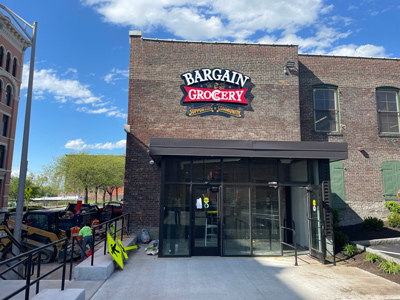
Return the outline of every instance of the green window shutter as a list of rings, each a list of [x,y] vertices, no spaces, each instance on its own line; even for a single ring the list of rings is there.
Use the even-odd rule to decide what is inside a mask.
[[[382,165],[382,173],[383,185],[384,195],[383,195],[386,201],[397,200],[397,193],[400,188],[400,162],[384,162]]]
[[[331,192],[332,208],[342,209],[346,208],[345,195],[344,174],[344,170],[343,163],[341,162],[333,162],[331,163],[330,164],[330,174],[331,188]]]

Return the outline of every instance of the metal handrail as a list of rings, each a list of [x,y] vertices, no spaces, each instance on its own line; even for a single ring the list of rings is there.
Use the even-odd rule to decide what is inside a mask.
[[[105,232],[108,232],[112,223],[114,224],[115,231],[114,229],[113,233],[112,231],[114,240],[116,239],[117,233],[122,231],[121,236],[121,241],[123,240],[124,230],[125,217],[127,217],[127,222],[126,227],[129,228],[130,220],[130,215],[131,214],[127,213],[97,225],[92,226],[92,250],[96,246],[104,241],[104,255],[106,255],[107,243],[107,235],[102,239],[100,239],[96,244],[95,241],[95,233],[96,229],[105,226]],[[117,222],[122,219],[122,225],[120,229],[117,229]],[[94,262],[94,253],[92,253],[91,260],[91,266],[93,266]],[[126,231],[128,232],[128,228]]]
[[[294,248],[295,252],[295,266],[298,266],[297,259],[297,249],[296,236],[296,232],[294,228],[292,228],[281,226],[281,229],[285,230],[289,230],[293,232],[293,235],[294,245],[289,244],[282,241],[281,243],[284,245],[288,246],[292,248]],[[294,223],[293,224],[294,226]]]
[[[8,266],[8,268],[0,273],[0,276],[5,279],[2,275],[14,269],[20,265],[26,263],[26,284],[12,293],[3,298],[5,300],[10,299],[24,290],[25,290],[25,299],[28,300],[29,298],[30,287],[36,283],[36,294],[40,293],[39,292],[39,288],[40,280],[46,277],[61,268],[63,269],[62,271],[61,290],[64,290],[65,286],[65,279],[66,263],[67,255],[64,255],[64,260],[62,264],[42,275],[40,275],[41,254],[41,250],[48,248],[60,243],[64,243],[64,252],[67,253],[68,237],[57,241],[29,251],[4,261],[0,262],[0,267],[4,265]],[[34,261],[38,258],[37,273],[37,277],[35,280],[31,280],[31,273],[33,276],[34,266]],[[10,266],[9,264],[14,261],[18,262]]]

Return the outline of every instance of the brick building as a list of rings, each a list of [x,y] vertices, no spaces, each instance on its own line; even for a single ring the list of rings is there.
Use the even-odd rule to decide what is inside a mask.
[[[343,224],[357,223],[368,216],[386,217],[384,201],[396,197],[399,186],[392,177],[400,168],[396,168],[400,158],[395,146],[400,140],[398,121],[398,99],[400,60],[386,59],[336,57],[298,54],[298,46],[196,42],[145,39],[139,31],[130,31],[130,66],[127,141],[124,211],[131,213],[131,230],[139,234],[142,228],[148,229],[153,238],[160,238],[160,256],[220,255],[281,255],[286,244],[293,243],[292,228],[296,230],[297,245],[308,249],[311,255],[323,260],[332,253],[332,222],[331,207],[339,208]]]
[[[9,18],[0,13],[0,117],[2,121],[0,139],[0,211],[7,211],[9,192],[9,187],[11,175],[15,136],[18,108],[20,97],[20,88],[25,50],[32,45],[11,22]]]

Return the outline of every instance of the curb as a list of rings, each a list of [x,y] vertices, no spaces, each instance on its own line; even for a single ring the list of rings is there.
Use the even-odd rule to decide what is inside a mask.
[[[385,244],[396,243],[400,243],[400,238],[390,238],[386,239],[381,239],[369,240],[355,241],[351,241],[351,243],[355,245],[358,249],[371,253],[379,255],[381,257],[386,260],[390,260],[398,264],[400,264],[400,258],[395,258],[384,253],[378,250],[376,250],[369,248],[369,246]]]

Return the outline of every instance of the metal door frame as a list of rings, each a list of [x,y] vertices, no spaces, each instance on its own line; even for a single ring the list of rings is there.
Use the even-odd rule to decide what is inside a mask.
[[[308,225],[309,247],[309,255],[314,258],[318,259],[320,262],[324,262],[325,258],[326,249],[325,240],[325,222],[323,206],[322,191],[322,185],[310,185],[306,187],[307,193],[307,213]],[[318,207],[319,217],[318,224],[320,232],[320,236],[321,250],[315,249],[312,246],[312,237],[311,222],[312,218],[310,217],[311,211],[311,194],[313,190],[318,190],[319,194]]]
[[[191,235],[190,248],[190,256],[212,256],[221,255],[222,251],[222,221],[221,223],[222,217],[222,191],[221,184],[217,185],[195,184],[197,185],[192,185],[191,194],[191,218],[190,231]],[[196,247],[195,244],[195,218],[196,206],[195,202],[196,200],[195,193],[196,189],[208,189],[212,192],[218,194],[219,199],[217,205],[217,218],[218,226],[217,228],[218,232],[217,236],[218,242],[218,246],[213,248],[201,247]],[[212,249],[216,248],[215,253]],[[213,189],[217,189],[217,191],[211,190]],[[197,251],[194,249],[199,249]]]

